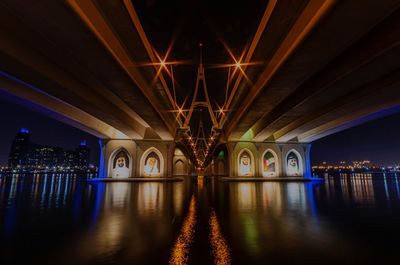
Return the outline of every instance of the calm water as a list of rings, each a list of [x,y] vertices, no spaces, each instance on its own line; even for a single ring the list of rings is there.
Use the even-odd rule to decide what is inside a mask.
[[[0,264],[16,264],[23,261],[28,264],[232,264],[400,264],[400,177],[393,175],[346,175],[330,177],[323,183],[231,183],[210,179],[204,179],[172,183],[97,183],[91,184],[71,175],[50,175],[0,176]]]

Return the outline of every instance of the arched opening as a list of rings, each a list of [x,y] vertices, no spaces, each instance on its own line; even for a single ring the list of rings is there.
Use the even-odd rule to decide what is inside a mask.
[[[185,165],[184,161],[183,161],[180,159],[176,161],[174,165],[174,175],[186,175],[185,169]]]
[[[289,176],[302,176],[303,174],[303,166],[301,156],[296,150],[292,149],[287,153],[285,161],[286,165],[286,175]]]
[[[161,176],[163,175],[164,163],[163,157],[161,153],[157,148],[151,147],[143,153],[140,163],[140,168],[141,176],[147,176],[151,177],[156,176]]]
[[[173,161],[173,175],[176,176],[184,176],[188,175],[189,166],[188,164],[188,160],[183,150],[185,150],[184,147],[181,146],[177,144],[176,148],[175,146]]]
[[[250,150],[249,150],[245,148],[241,150],[238,156],[238,175],[241,176],[254,176],[254,157]]]
[[[278,175],[278,159],[276,153],[270,149],[267,149],[264,153],[261,158],[262,172],[262,176],[265,177],[274,177]]]
[[[227,176],[229,173],[228,152],[227,148],[225,144],[220,144],[216,147],[213,159],[213,173],[217,176]]]
[[[132,159],[128,151],[124,148],[119,148],[112,153],[109,160],[109,166],[108,175],[112,178],[127,178],[131,177],[132,167]]]
[[[219,175],[224,175],[226,174],[225,171],[226,173],[225,168],[225,160],[223,159],[217,159],[217,165],[216,167],[217,169],[216,172],[217,170],[216,174]]]

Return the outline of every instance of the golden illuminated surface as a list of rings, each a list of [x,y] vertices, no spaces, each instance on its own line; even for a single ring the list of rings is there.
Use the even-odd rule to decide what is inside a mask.
[[[196,218],[197,218],[196,213],[196,200],[194,196],[192,196],[189,208],[188,213],[183,223],[182,228],[178,237],[174,245],[170,259],[169,264],[179,265],[188,263],[190,247],[193,241],[195,232]]]
[[[138,204],[138,210],[141,212],[152,212],[159,213],[160,208],[163,206],[163,202],[162,198],[164,197],[164,190],[163,186],[158,183],[142,183],[139,187],[139,195],[137,200]]]
[[[200,193],[203,189],[204,181],[204,176],[198,176],[197,181],[198,189]]]
[[[231,259],[230,250],[226,241],[221,232],[221,231],[217,216],[214,210],[212,210],[209,223],[210,225],[210,242],[212,249],[212,250],[214,257],[214,264],[220,265],[224,265],[231,264]]]

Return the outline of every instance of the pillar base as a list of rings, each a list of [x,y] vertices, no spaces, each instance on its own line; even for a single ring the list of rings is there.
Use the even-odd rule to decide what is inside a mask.
[[[88,182],[175,182],[182,181],[185,179],[182,177],[141,177],[137,178],[96,178],[88,179]]]
[[[322,178],[316,178],[296,177],[222,177],[221,180],[223,181],[244,182],[301,182],[320,181],[324,181],[324,179]]]

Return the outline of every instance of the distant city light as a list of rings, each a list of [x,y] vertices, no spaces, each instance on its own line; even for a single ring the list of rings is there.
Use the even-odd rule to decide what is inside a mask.
[[[9,155],[8,162],[8,166],[0,171],[11,172],[33,172],[37,173],[44,172],[60,172],[71,171],[70,168],[85,171],[88,167],[90,151],[87,147],[87,144],[85,140],[81,141],[79,146],[74,150],[69,150],[55,146],[49,146],[36,143],[30,141],[29,135],[20,135],[21,133],[28,134],[29,130],[25,128],[21,128],[13,141]]]
[[[21,133],[29,133],[29,130],[25,128],[22,128],[18,131]]]

